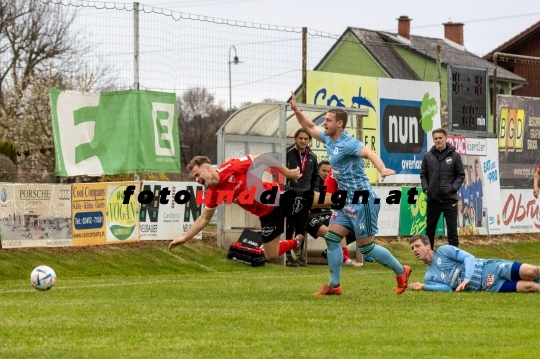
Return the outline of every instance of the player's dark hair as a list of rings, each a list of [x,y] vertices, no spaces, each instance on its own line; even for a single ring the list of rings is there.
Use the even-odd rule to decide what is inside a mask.
[[[211,162],[209,158],[205,156],[195,156],[189,163],[186,167],[186,170],[190,173],[194,166],[200,166],[204,164],[211,164]]]
[[[329,161],[325,160],[321,160],[318,165],[319,165],[319,167],[323,165],[330,165]]]
[[[337,121],[343,121],[343,129],[345,129],[347,125],[348,120],[348,116],[346,111],[345,111],[341,109],[337,108],[335,109],[331,109],[327,112],[329,113],[333,113],[335,116]]]

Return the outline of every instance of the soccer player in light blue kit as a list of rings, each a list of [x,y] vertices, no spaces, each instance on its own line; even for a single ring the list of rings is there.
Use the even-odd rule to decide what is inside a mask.
[[[417,291],[421,290],[432,291],[486,291],[498,293],[505,292],[540,292],[540,268],[533,265],[499,259],[480,259],[461,249],[450,245],[444,245],[433,251],[428,237],[424,235],[415,235],[409,240],[411,248],[416,258],[423,261],[428,267],[424,279],[425,283],[416,282],[409,284],[409,289]]]
[[[400,264],[387,249],[374,243],[375,235],[378,231],[377,223],[380,206],[380,201],[370,184],[364,170],[364,158],[368,159],[375,165],[383,180],[387,176],[394,175],[396,171],[386,168],[381,158],[361,142],[347,134],[345,130],[348,118],[347,113],[341,109],[332,109],[326,113],[324,123],[324,131],[320,130],[316,125],[304,116],[297,106],[295,95],[292,93],[290,105],[295,114],[300,125],[315,139],[325,144],[332,171],[337,181],[339,190],[346,193],[345,206],[339,210],[333,210],[325,240],[328,247],[327,256],[330,273],[330,279],[316,295],[339,295],[343,292],[340,283],[342,260],[342,252],[340,243],[350,230],[354,229],[357,237],[356,241],[361,253],[369,256],[379,263],[393,270],[396,275],[397,284],[396,293],[401,294],[406,290],[408,278],[411,272],[411,268]],[[355,191],[363,191],[363,195],[359,198],[354,198]]]

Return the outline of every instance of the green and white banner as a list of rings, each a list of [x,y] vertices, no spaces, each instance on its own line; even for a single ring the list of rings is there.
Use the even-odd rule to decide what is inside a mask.
[[[93,176],[141,172],[178,172],[180,168],[179,142],[175,94],[137,90],[95,93],[49,89],[52,115],[56,162],[55,175],[64,176],[88,175]]]

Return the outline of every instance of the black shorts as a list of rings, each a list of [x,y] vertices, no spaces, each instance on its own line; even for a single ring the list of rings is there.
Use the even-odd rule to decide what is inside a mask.
[[[311,207],[312,203],[302,197],[296,197],[293,203],[291,202],[283,204],[280,201],[280,205],[274,208],[270,214],[260,218],[262,239],[263,243],[267,243],[270,242],[282,234],[284,231],[285,218],[288,216],[300,215],[301,216],[306,216]]]
[[[307,225],[306,230],[313,238],[318,238],[317,234],[320,228],[324,225],[328,227],[332,213],[331,210],[327,212],[321,212],[309,213]],[[347,244],[351,243],[356,241],[355,234],[354,230],[350,230],[346,237]]]
[[[323,225],[328,226],[332,212],[328,210],[327,212],[309,213],[308,217],[306,231],[314,238],[318,238],[317,234],[319,230]]]

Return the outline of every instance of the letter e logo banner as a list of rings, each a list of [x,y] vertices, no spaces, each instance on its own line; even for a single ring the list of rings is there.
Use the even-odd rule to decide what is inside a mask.
[[[180,168],[180,156],[175,94],[137,90],[95,93],[49,89],[51,105],[56,162],[55,175],[64,176],[88,175],[93,176],[141,172],[178,172]]]

